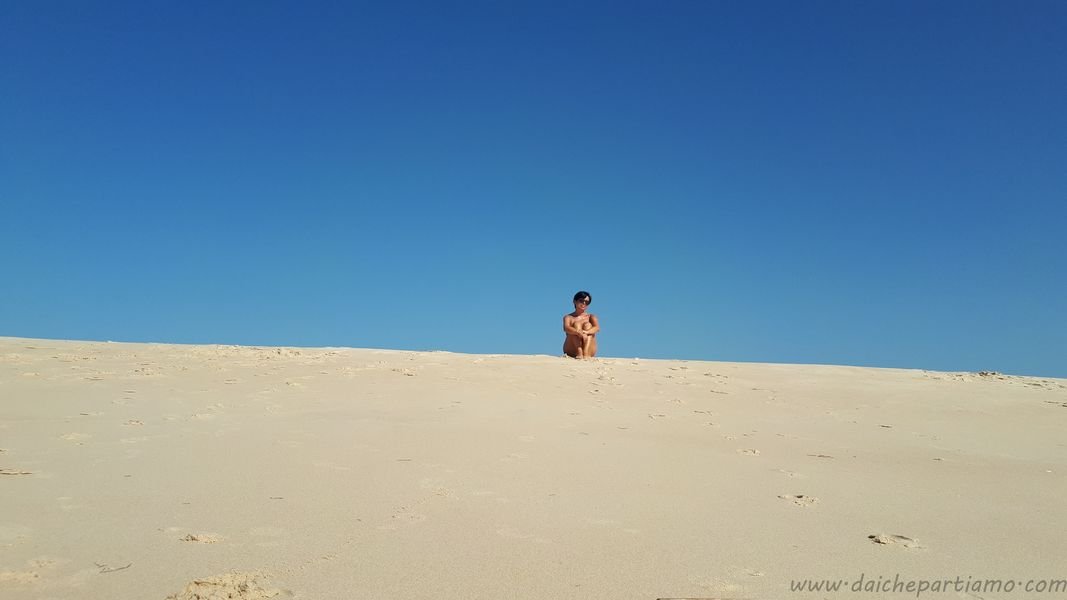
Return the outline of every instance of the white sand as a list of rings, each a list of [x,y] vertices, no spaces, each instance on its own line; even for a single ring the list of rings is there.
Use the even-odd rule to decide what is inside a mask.
[[[848,367],[609,359],[582,362],[550,356],[489,356],[372,350],[263,348],[78,342],[0,338],[0,599],[190,599],[207,597],[336,599],[497,598],[905,598],[915,594],[791,593],[793,579],[893,579],[1009,578],[1018,581],[1067,577],[1067,380]],[[1063,598],[1065,594],[1029,595],[932,593],[922,597]]]

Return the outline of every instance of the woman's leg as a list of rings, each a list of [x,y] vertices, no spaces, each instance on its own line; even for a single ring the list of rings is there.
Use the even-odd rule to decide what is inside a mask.
[[[580,358],[580,354],[583,350],[580,338],[571,335],[567,335],[563,347],[563,352],[568,356],[574,358]]]
[[[595,356],[596,352],[596,342],[595,335],[589,335],[585,338],[582,350],[582,354],[587,358],[591,358]]]
[[[595,335],[587,335],[582,342],[582,356],[586,358],[591,358],[595,355],[596,349]],[[583,324],[582,329],[584,331],[592,329],[592,324],[588,322]]]

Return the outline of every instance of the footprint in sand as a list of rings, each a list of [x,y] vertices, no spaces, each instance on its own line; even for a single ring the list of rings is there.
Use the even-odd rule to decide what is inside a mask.
[[[37,572],[31,571],[0,571],[0,583],[10,582],[11,583],[31,583],[38,580],[40,576]]]
[[[739,596],[743,596],[745,589],[743,585],[727,580],[711,576],[700,577],[696,576],[689,576],[689,582],[706,590],[711,593],[716,594],[716,598],[721,598]],[[712,598],[700,599],[703,600],[712,600]],[[695,598],[691,600],[699,600]]]
[[[740,454],[744,455],[757,456],[761,454],[758,449],[739,449],[736,451]]]
[[[83,441],[92,437],[89,434],[79,433],[69,433],[59,437],[64,440],[71,441],[81,445],[85,442]]]
[[[378,525],[377,530],[396,530],[401,524],[411,526],[425,521],[428,517],[423,514],[415,512],[416,508],[436,498],[455,498],[457,492],[441,485],[439,481],[431,478],[421,479],[420,487],[425,490],[429,490],[432,495],[424,497],[409,504],[400,506],[395,510],[386,524]]]
[[[395,513],[391,515],[390,520],[387,524],[379,525],[376,529],[383,530],[396,530],[401,524],[406,525],[414,525],[422,522],[428,519],[426,515],[413,512],[410,507],[401,506]]]
[[[223,540],[223,538],[215,534],[203,533],[198,534],[188,534],[181,538],[180,541],[200,543],[203,544],[212,544],[217,543]]]
[[[452,489],[446,487],[438,480],[430,478],[425,478],[420,481],[420,488],[431,491],[434,496],[448,498],[456,498],[456,492]]]
[[[817,503],[818,499],[814,497],[800,494],[796,495],[779,495],[778,498],[790,501],[796,505],[804,507],[809,507]]]
[[[872,534],[867,536],[874,544],[881,545],[898,545],[908,549],[919,549],[924,548],[918,540],[904,536],[895,534]]]
[[[50,570],[56,566],[57,561],[49,558],[38,558],[27,561],[28,570],[16,571],[0,571],[0,583],[33,583],[40,579],[42,570]]]
[[[744,585],[726,583],[726,581],[743,581],[747,578],[753,578],[764,577],[765,573],[758,569],[733,565],[722,568],[722,572],[729,577],[729,580],[716,580],[712,578],[705,579],[703,583],[705,587],[713,588],[722,586],[719,591],[724,592],[729,596],[741,592]],[[696,583],[700,580],[690,580]],[[709,598],[700,600],[712,600]],[[720,582],[715,585],[716,581]]]

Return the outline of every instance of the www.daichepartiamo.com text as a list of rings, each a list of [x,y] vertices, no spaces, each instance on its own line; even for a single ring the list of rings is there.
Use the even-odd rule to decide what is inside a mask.
[[[912,594],[918,597],[925,593],[942,593],[946,592],[979,594],[988,593],[1067,593],[1067,578],[1029,579],[999,578],[982,578],[973,576],[938,579],[909,579],[896,574],[890,578],[885,576],[869,577],[862,573],[857,579],[813,579],[791,580],[790,587],[792,592],[816,592],[889,593]]]

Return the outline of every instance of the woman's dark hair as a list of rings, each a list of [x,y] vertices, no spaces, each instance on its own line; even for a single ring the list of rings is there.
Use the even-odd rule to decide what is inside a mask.
[[[584,291],[578,291],[574,296],[573,301],[576,302],[583,300],[586,300],[588,304],[591,304],[591,296],[588,292]]]

